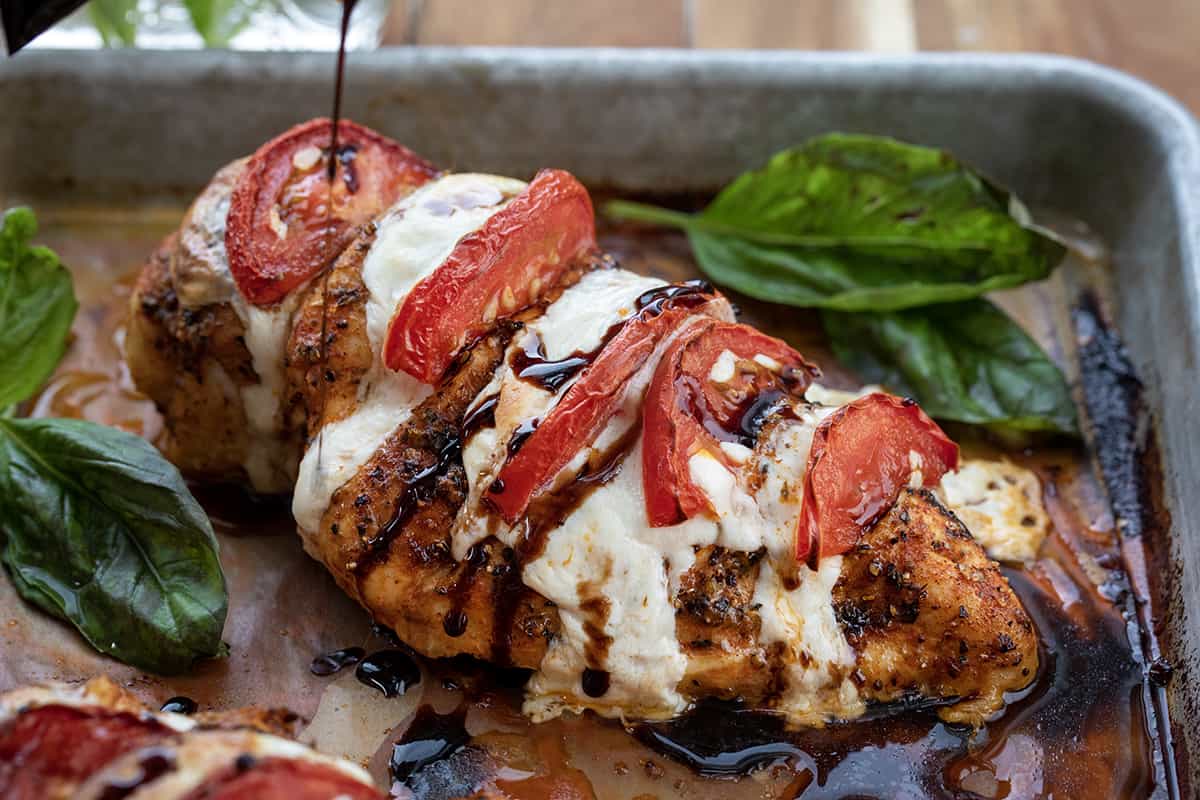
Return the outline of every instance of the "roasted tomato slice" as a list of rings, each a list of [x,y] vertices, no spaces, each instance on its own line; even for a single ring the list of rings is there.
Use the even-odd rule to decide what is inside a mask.
[[[121,755],[170,736],[172,731],[150,718],[98,708],[49,705],[27,710],[0,726],[0,797],[16,800],[44,798],[53,790],[63,790],[65,797],[77,785]]]
[[[643,485],[649,521],[655,527],[674,525],[712,508],[708,498],[690,479],[689,458],[704,448],[723,460],[720,442],[727,441],[753,447],[764,412],[786,396],[801,397],[817,370],[787,344],[745,325],[711,321],[694,325],[673,342],[656,369],[643,406]],[[718,363],[725,369],[714,379],[713,372]]]
[[[225,237],[231,273],[242,295],[253,305],[271,305],[329,265],[349,243],[356,226],[369,221],[406,194],[436,175],[434,167],[401,145],[369,129],[349,121],[339,121],[337,154],[330,155],[332,123],[327,119],[315,119],[292,128],[259,148],[248,162],[232,192]],[[336,158],[334,179],[331,186],[328,170],[330,157]]]
[[[912,401],[881,393],[873,393],[847,404],[825,419],[817,428],[809,456],[796,543],[796,558],[814,567],[822,557],[844,553],[856,545],[862,532],[889,510],[918,466],[924,487],[936,485],[945,473],[958,467],[958,446]]]
[[[184,800],[329,800],[334,797],[349,800],[384,800],[385,795],[373,787],[364,784],[329,764],[301,759],[265,758],[246,767],[236,767],[211,777],[203,784],[184,796]]]
[[[622,401],[625,388],[633,376],[642,368],[664,339],[715,297],[710,285],[700,281],[663,287],[643,294],[638,302],[639,310],[628,318],[591,364],[587,366],[554,407],[508,460],[489,489],[486,499],[509,524],[515,523],[525,512],[533,498],[551,485],[558,473],[583,449],[595,441]]]
[[[437,383],[460,350],[490,330],[495,322],[535,303],[543,290],[552,287],[575,257],[595,248],[594,212],[587,190],[569,173],[559,170],[541,170],[518,197],[488,219],[481,228],[463,237],[444,262],[412,289],[391,319],[383,355],[388,368],[404,371],[427,383]]]

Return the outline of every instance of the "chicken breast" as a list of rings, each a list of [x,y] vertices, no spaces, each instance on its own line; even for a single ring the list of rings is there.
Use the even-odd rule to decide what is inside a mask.
[[[733,308],[708,286],[676,286],[627,272],[600,255],[580,259],[536,306],[500,322],[466,349],[436,387],[385,367],[380,356],[391,316],[411,288],[432,273],[461,238],[478,229],[522,191],[524,184],[505,177],[446,175],[413,192],[360,234],[328,273],[291,298],[286,356],[280,356],[279,429],[303,433],[292,506],[305,547],[368,612],[418,651],[435,658],[462,654],[531,670],[524,711],[536,720],[589,709],[605,716],[671,718],[703,697],[737,698],[782,712],[795,725],[817,725],[860,716],[869,706],[919,700],[939,705],[945,719],[977,725],[1003,705],[1003,693],[1028,685],[1037,668],[1037,639],[1032,623],[1000,571],[951,512],[927,491],[907,491],[846,555],[823,557],[815,570],[796,562],[795,541],[808,454],[816,427],[837,408],[797,397],[770,408],[748,442],[690,456],[690,478],[709,501],[711,511],[662,528],[647,520],[641,429],[643,398],[662,353],[697,320],[730,322]],[[636,364],[600,434],[568,458],[551,485],[515,522],[505,522],[488,501],[501,469],[629,320],[657,313],[674,296],[695,298],[681,322]],[[158,349],[141,355],[151,384],[178,354]],[[145,298],[164,282],[162,256],[147,267]],[[182,427],[189,407],[172,407],[167,390],[153,394]],[[214,349],[194,362],[226,368]],[[756,362],[765,370],[783,368],[765,356]]]
[[[166,712],[153,712],[110,680],[101,676],[80,687],[54,686],[21,688],[0,696],[0,796],[14,800],[94,800],[117,797],[145,800],[242,797],[345,798],[352,800],[375,800],[383,797],[359,766],[323,756],[290,740],[263,731],[287,727],[287,714],[253,709],[188,716]]]
[[[338,261],[323,296],[308,295],[299,309],[289,351],[289,379],[309,413],[309,444],[293,503],[306,549],[328,567],[344,590],[416,650],[436,658],[461,654],[535,670],[526,710],[537,719],[580,708],[630,716],[669,717],[699,697],[740,697],[757,705],[779,708],[801,725],[857,716],[869,705],[921,697],[943,701],[955,719],[979,720],[1002,705],[1002,691],[1027,684],[1037,657],[1032,625],[996,567],[967,535],[943,554],[934,549],[928,526],[954,519],[931,494],[905,495],[897,508],[922,523],[892,560],[903,573],[926,575],[938,585],[904,601],[909,609],[986,584],[991,613],[972,620],[969,644],[998,639],[1002,622],[1014,644],[1012,654],[963,666],[886,659],[887,652],[922,655],[911,642],[930,640],[948,620],[938,606],[913,619],[858,629],[851,608],[874,609],[879,589],[864,582],[858,553],[828,560],[817,572],[797,567],[789,554],[808,439],[821,414],[811,413],[803,425],[782,418],[768,425],[746,463],[744,484],[763,506],[771,491],[787,499],[775,503],[782,521],[734,519],[688,523],[676,529],[650,529],[644,518],[638,449],[620,454],[607,481],[574,500],[539,553],[530,549],[530,530],[510,530],[480,507],[480,491],[520,422],[552,405],[554,396],[513,379],[511,361],[535,333],[550,359],[586,348],[587,329],[604,330],[619,321],[622,306],[660,283],[628,274],[602,261],[581,264],[565,289],[473,345],[438,389],[387,385],[407,378],[382,375],[368,316],[375,278],[363,277],[373,248],[381,247],[379,228],[371,228]],[[870,540],[895,538],[898,510],[873,527]],[[599,542],[625,542],[636,562]],[[635,419],[641,394],[630,398]],[[578,536],[579,546],[555,547]],[[1019,656],[1025,667],[1007,668]],[[925,556],[950,566],[935,568]]]

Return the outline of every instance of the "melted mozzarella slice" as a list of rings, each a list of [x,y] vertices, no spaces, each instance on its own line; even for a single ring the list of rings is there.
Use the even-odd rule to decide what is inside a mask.
[[[391,208],[378,224],[375,241],[364,261],[363,280],[370,294],[367,306],[367,330],[374,350],[379,353],[391,317],[412,288],[444,262],[464,236],[480,228],[527,186],[523,181],[499,176],[466,173],[446,175],[422,186]]]
[[[808,456],[816,426],[836,408],[813,405],[793,408],[799,419],[780,419],[765,429],[751,457],[735,474],[714,458],[696,455],[689,462],[692,478],[711,500],[721,528],[715,542],[731,549],[753,552],[763,549],[769,556],[761,561],[753,598],[761,622],[757,641],[772,658],[783,681],[775,707],[795,723],[819,724],[832,719],[851,719],[865,710],[850,676],[856,657],[837,622],[831,593],[840,573],[842,557],[825,558],[816,572],[796,563],[794,554],[796,530],[800,514]]]
[[[243,323],[244,340],[259,382],[240,386],[240,392],[247,423],[248,442],[244,466],[255,489],[261,492],[274,493],[285,491],[294,484],[290,450],[280,438],[283,400],[286,389],[285,364],[285,350],[292,326],[292,318],[304,291],[299,288],[276,306],[260,307],[248,304],[239,293],[234,295],[231,305]]]
[[[523,567],[523,583],[557,604],[561,629],[526,688],[525,714],[540,722],[568,710],[578,712],[586,708],[608,717],[631,716],[666,719],[686,709],[689,701],[677,690],[688,663],[675,635],[674,577],[684,574],[694,561],[694,549],[716,539],[716,526],[706,519],[672,528],[651,528],[645,516],[640,444],[628,453],[617,476],[587,497],[560,526],[549,532],[544,552]],[[609,672],[609,689],[599,698],[588,697],[580,680],[588,666]]]
[[[381,350],[391,316],[410,290],[443,263],[462,237],[480,228],[526,186],[522,181],[490,175],[463,174],[445,176],[425,185],[396,204],[379,222],[376,238],[363,263],[362,278],[369,295],[366,306],[367,333],[376,360],[360,385],[359,405],[351,415],[324,427],[302,457],[293,501],[293,513],[302,531],[315,532],[337,489],[351,478],[433,390],[406,373],[390,371],[381,363]]]
[[[1003,561],[1029,561],[1035,559],[1049,528],[1049,519],[1042,504],[1040,482],[1033,472],[1005,461],[970,459],[963,461],[958,471],[945,474],[938,489],[945,503],[959,518],[992,558]]]

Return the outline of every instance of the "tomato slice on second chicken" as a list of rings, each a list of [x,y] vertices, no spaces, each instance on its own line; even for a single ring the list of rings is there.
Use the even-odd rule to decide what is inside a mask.
[[[384,348],[384,361],[389,368],[404,371],[426,383],[436,383],[463,348],[491,329],[497,319],[507,317],[537,302],[543,289],[551,289],[576,257],[596,247],[593,209],[587,190],[570,174],[561,170],[541,170],[518,197],[488,219],[481,228],[463,237],[444,262],[414,287],[392,317]]]
[[[511,525],[525,513],[533,497],[549,487],[561,470],[584,448],[592,444],[612,417],[623,398],[623,392],[631,379],[644,365],[665,338],[716,296],[711,287],[702,281],[656,288],[644,294],[638,301],[639,310],[627,319],[613,338],[607,344],[503,467],[486,495],[487,502]]]
[[[271,305],[330,265],[350,242],[355,227],[374,218],[397,200],[438,174],[434,167],[398,143],[351,121],[339,121],[337,154],[330,154],[332,122],[322,118],[300,124],[261,146],[248,161],[231,195],[225,238],[231,274],[243,296],[255,306]],[[333,183],[329,179],[329,158],[336,159]]]
[[[935,486],[946,472],[958,467],[958,447],[913,401],[875,392],[841,407],[817,427],[809,456],[796,543],[796,558],[814,568],[822,557],[844,553],[855,546],[864,529],[876,522],[895,502],[904,486],[908,484],[915,467],[920,469],[923,487]]]
[[[707,495],[691,481],[689,461],[699,450],[707,450],[720,460],[725,460],[719,442],[738,442],[752,447],[763,410],[785,396],[801,397],[817,370],[785,342],[766,335],[746,325],[713,321],[694,325],[671,345],[656,369],[643,406],[643,485],[649,522],[655,527],[670,526],[712,509]],[[713,380],[713,369],[729,353],[732,358],[728,376]]]

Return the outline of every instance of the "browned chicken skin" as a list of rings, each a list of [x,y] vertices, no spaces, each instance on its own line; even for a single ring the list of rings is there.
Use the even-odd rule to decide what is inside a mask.
[[[858,653],[858,667],[864,682],[862,690],[878,702],[892,702],[908,697],[959,698],[959,702],[941,712],[946,721],[973,723],[1003,704],[1002,692],[1024,686],[1032,679],[1038,664],[1037,637],[1031,621],[995,562],[989,559],[960,521],[927,490],[905,490],[891,511],[865,534],[857,548],[846,555],[833,595],[839,620]]]
[[[451,529],[469,491],[461,457],[464,415],[495,374],[520,318],[501,324],[462,355],[449,376],[334,494],[317,531],[301,531],[307,551],[326,565],[342,588],[417,651],[436,657],[466,654],[503,664],[537,669],[562,627],[558,607],[523,584],[515,552],[492,536],[475,545],[462,562],[452,556]],[[948,720],[977,725],[1003,705],[1003,693],[1028,685],[1038,666],[1037,638],[1031,621],[997,567],[956,518],[927,491],[908,491],[845,558],[833,593],[838,622],[857,658],[847,674],[866,703],[887,703],[919,697],[948,703],[940,712]],[[165,413],[171,435],[167,452],[189,473],[210,477],[238,475],[247,442],[240,438],[239,411],[207,375],[217,366],[237,381],[254,381],[237,318],[228,303],[195,311],[183,309],[172,299],[179,273],[168,268],[179,243],[170,239],[146,267],[134,295],[128,357],[136,380]],[[754,591],[766,554],[710,546],[699,549],[675,596],[675,631],[688,665],[677,691],[687,697],[741,697],[753,704],[770,705],[781,691],[780,646],[759,644],[761,618]],[[284,430],[296,432],[297,459],[302,430],[313,448],[323,427],[351,415],[363,401],[364,382],[377,358],[366,331],[367,292],[361,270],[377,232],[368,224],[328,273],[309,284],[295,310],[285,363]],[[598,263],[580,264],[569,282]]]

